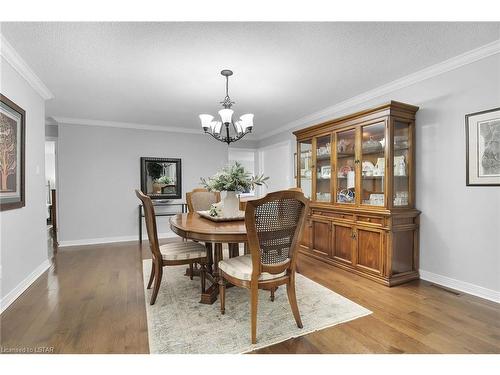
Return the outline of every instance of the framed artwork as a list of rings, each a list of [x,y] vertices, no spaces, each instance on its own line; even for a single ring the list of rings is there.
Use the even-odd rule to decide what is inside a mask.
[[[20,208],[25,206],[25,111],[5,96],[0,94],[0,211],[12,209]]]
[[[140,157],[141,169],[141,189],[143,193],[147,195],[152,199],[164,200],[175,199],[180,199],[182,195],[181,159],[168,158]]]
[[[480,112],[465,115],[466,135],[466,186],[500,186],[500,108],[496,108]]]

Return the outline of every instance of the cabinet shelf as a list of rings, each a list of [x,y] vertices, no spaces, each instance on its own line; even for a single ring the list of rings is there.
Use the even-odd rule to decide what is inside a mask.
[[[330,160],[331,155],[329,154],[325,154],[327,155],[323,155],[317,156],[316,160],[319,161]]]
[[[343,152],[338,152],[337,154],[337,158],[353,158],[355,157],[355,153],[354,152],[350,153],[352,152],[347,153]]]

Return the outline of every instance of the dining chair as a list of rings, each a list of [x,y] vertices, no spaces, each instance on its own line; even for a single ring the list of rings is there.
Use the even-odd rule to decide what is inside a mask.
[[[297,303],[295,288],[295,274],[298,239],[300,238],[309,202],[301,192],[288,190],[272,192],[260,199],[247,202],[245,214],[245,223],[250,254],[219,261],[219,289],[221,308],[221,313],[225,314],[225,297],[226,281],[236,286],[245,288],[250,290],[251,310],[251,343],[256,344],[257,311],[258,295],[258,289],[275,290],[278,286],[286,284],[288,298],[296,323],[299,328],[303,327]]]
[[[191,191],[186,193],[186,201],[188,208],[188,212],[193,212],[205,210],[209,210],[212,204],[220,202],[221,198],[220,196],[220,192],[211,192],[206,189],[202,188],[196,188]]]
[[[170,243],[160,246],[157,233],[156,218],[151,198],[144,194],[139,190],[135,190],[136,195],[143,203],[146,225],[152,257],[152,267],[150,277],[147,287],[149,290],[154,282],[154,286],[150,301],[151,306],[155,303],[161,283],[163,271],[163,267],[168,266],[183,265],[187,264],[191,266],[195,262],[201,265],[200,273],[202,294],[205,292],[206,270],[207,252],[204,246],[198,243],[191,241]]]
[[[212,204],[220,202],[221,199],[220,192],[212,192],[204,188],[196,188],[189,192],[186,193],[186,201],[188,209],[188,212],[204,211],[209,210]],[[205,245],[207,249],[207,264],[210,272],[211,271],[213,262],[212,257],[212,243],[207,242]],[[195,265],[191,264],[189,268],[189,275],[191,279],[193,279],[193,275],[198,272]],[[219,248],[219,245],[215,246]]]

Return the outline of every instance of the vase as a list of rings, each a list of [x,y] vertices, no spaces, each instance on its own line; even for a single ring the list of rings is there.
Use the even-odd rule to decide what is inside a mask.
[[[222,215],[225,217],[233,217],[238,215],[239,211],[239,200],[236,191],[226,191],[225,198],[224,196],[223,202]]]
[[[153,183],[153,194],[161,194],[162,192],[162,188],[168,185],[160,183]]]

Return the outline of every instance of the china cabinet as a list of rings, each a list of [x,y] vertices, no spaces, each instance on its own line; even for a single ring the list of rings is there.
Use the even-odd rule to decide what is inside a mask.
[[[297,139],[297,184],[311,201],[310,210],[301,241],[302,253],[390,286],[418,278],[418,263],[419,211],[415,209],[415,115],[419,107],[392,101],[387,104],[293,132]]]

